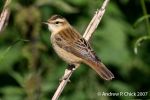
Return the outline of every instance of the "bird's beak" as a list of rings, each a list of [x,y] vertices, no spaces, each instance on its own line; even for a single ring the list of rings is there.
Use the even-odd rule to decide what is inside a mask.
[[[48,22],[41,22],[44,24],[48,25]]]

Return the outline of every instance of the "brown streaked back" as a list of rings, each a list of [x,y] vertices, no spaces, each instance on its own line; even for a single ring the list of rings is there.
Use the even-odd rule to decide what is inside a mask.
[[[68,27],[64,29],[60,31],[59,31],[58,35],[60,35],[60,37],[64,40],[69,42],[70,44],[70,40],[72,42],[74,42],[78,39],[82,38],[82,37],[76,30],[71,27]]]

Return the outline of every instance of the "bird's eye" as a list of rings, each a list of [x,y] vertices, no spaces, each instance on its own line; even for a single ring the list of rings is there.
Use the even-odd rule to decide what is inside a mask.
[[[56,23],[55,21],[55,24],[59,24],[58,20]]]

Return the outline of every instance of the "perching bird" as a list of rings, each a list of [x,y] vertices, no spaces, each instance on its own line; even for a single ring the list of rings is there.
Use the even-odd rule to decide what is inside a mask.
[[[88,65],[100,75],[103,79],[108,80],[110,80],[115,77],[114,76],[111,71],[109,71],[106,67],[96,55],[95,53],[88,42],[80,35],[80,33],[73,28],[66,19],[59,15],[54,15],[45,23],[47,24],[50,31],[52,32],[51,37],[50,39],[54,49],[59,56],[65,61],[70,64],[77,64],[84,63]]]

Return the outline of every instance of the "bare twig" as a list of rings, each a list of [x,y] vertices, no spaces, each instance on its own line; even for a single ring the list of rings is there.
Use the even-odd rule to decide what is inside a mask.
[[[110,0],[105,0],[103,3],[102,7],[98,10],[97,9],[96,13],[89,24],[83,36],[87,41],[91,38],[92,34],[95,30],[100,22],[105,12],[105,9],[109,1]]]
[[[11,0],[6,0],[4,7],[0,16],[0,32],[1,32],[6,24],[7,21],[9,17],[10,12],[8,6],[10,4]]]
[[[101,19],[103,16],[105,12],[105,9],[109,1],[110,0],[105,0],[103,3],[102,7],[97,11],[96,12],[94,16],[88,26],[83,36],[87,41],[91,38],[93,32],[94,32],[101,20]],[[79,65],[76,65],[74,68],[70,69],[66,69],[64,74],[63,77],[64,78],[65,76],[65,79],[62,80],[57,89],[55,93],[52,98],[52,100],[57,100],[62,92],[64,88],[69,80],[69,79],[74,71],[76,70],[76,67],[77,69]]]

